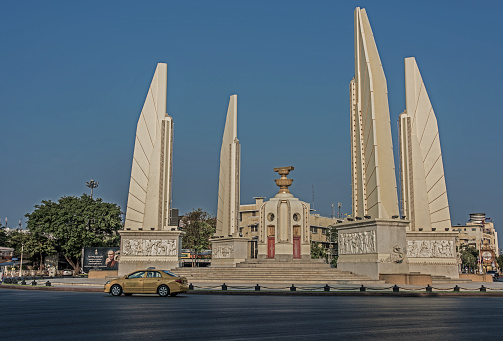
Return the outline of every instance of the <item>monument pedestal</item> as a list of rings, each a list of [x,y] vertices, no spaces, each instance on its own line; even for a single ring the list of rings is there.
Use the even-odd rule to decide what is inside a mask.
[[[409,262],[409,270],[412,272],[418,272],[423,274],[427,274],[445,276],[452,278],[459,278],[458,263],[456,251],[456,238],[458,234],[455,232],[407,232],[407,254]]]
[[[121,249],[119,263],[118,276],[122,276],[141,269],[146,269],[149,267],[155,267],[156,269],[169,270],[180,266],[181,258],[181,248],[183,232],[178,230],[177,227],[168,227],[172,230],[142,231],[131,231],[125,230],[119,231],[121,238]]]
[[[245,261],[248,257],[247,258],[248,243],[251,238],[237,237],[224,237],[220,238],[214,238],[210,240],[212,244],[212,256],[211,267],[236,267],[236,264]]]
[[[337,225],[339,249],[339,256],[337,266],[339,270],[352,272],[359,275],[363,275],[375,280],[379,280],[379,274],[400,274],[409,273],[409,266],[407,258],[407,252],[406,229],[409,223],[408,221],[396,219],[374,219],[370,220],[358,220]]]

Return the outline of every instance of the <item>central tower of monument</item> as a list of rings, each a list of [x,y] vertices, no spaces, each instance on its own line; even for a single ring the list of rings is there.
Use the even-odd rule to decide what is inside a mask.
[[[286,176],[295,168],[290,166],[288,167],[279,167],[274,169],[281,177],[275,180],[277,186],[280,188],[278,193],[272,198],[261,206],[259,218],[259,238],[257,243],[258,251],[258,259],[268,259],[282,261],[291,261],[297,259],[311,259],[310,252],[310,233],[309,228],[310,208],[309,204],[301,201],[290,193],[289,187],[294,182]]]

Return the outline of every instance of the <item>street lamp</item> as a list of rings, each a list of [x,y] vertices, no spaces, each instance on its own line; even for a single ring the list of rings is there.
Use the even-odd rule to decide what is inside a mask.
[[[22,243],[21,257],[20,266],[19,273],[19,277],[21,277],[22,271],[23,257],[24,247],[24,243]]]
[[[89,182],[86,182],[86,186],[91,189],[91,199],[93,196],[93,189],[98,187],[99,183],[98,182],[93,180],[92,178]]]

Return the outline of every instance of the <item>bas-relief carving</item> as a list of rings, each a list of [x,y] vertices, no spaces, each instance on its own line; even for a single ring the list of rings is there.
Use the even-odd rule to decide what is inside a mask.
[[[340,254],[357,254],[376,253],[376,233],[374,229],[373,231],[369,231],[339,234],[339,240]]]
[[[123,255],[126,256],[177,256],[177,244],[176,240],[166,240],[156,239],[158,240],[150,239],[149,240],[143,239],[123,239]]]
[[[214,243],[212,251],[212,258],[216,259],[231,258],[232,258],[234,251],[233,245],[215,245]]]
[[[455,257],[454,246],[453,241],[445,240],[408,240],[408,246],[407,255],[408,257],[427,258],[448,258]]]

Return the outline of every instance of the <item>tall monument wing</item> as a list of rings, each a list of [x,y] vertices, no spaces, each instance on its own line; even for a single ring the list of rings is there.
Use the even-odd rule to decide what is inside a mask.
[[[138,121],[137,126],[131,174],[125,225],[125,230],[165,230],[169,225],[169,216],[171,201],[172,148],[173,132],[173,120],[166,112],[167,94],[167,63],[158,63]]]
[[[398,202],[395,173],[387,92],[387,84],[375,41],[365,9],[356,8],[355,13],[355,76],[350,85],[351,138],[352,154],[352,182],[353,216],[360,216],[369,215],[373,218],[390,218],[398,214]]]
[[[237,136],[237,95],[232,95],[229,102],[221,149],[220,160],[219,183],[217,221],[215,236],[222,237],[235,236],[238,232],[238,220],[240,197],[240,145]]]
[[[406,112],[400,115],[400,132],[402,199],[403,212],[411,222],[411,230],[416,230],[420,228],[424,231],[443,231],[451,226],[450,216],[438,128],[437,120],[422,79],[415,58],[405,58]]]

